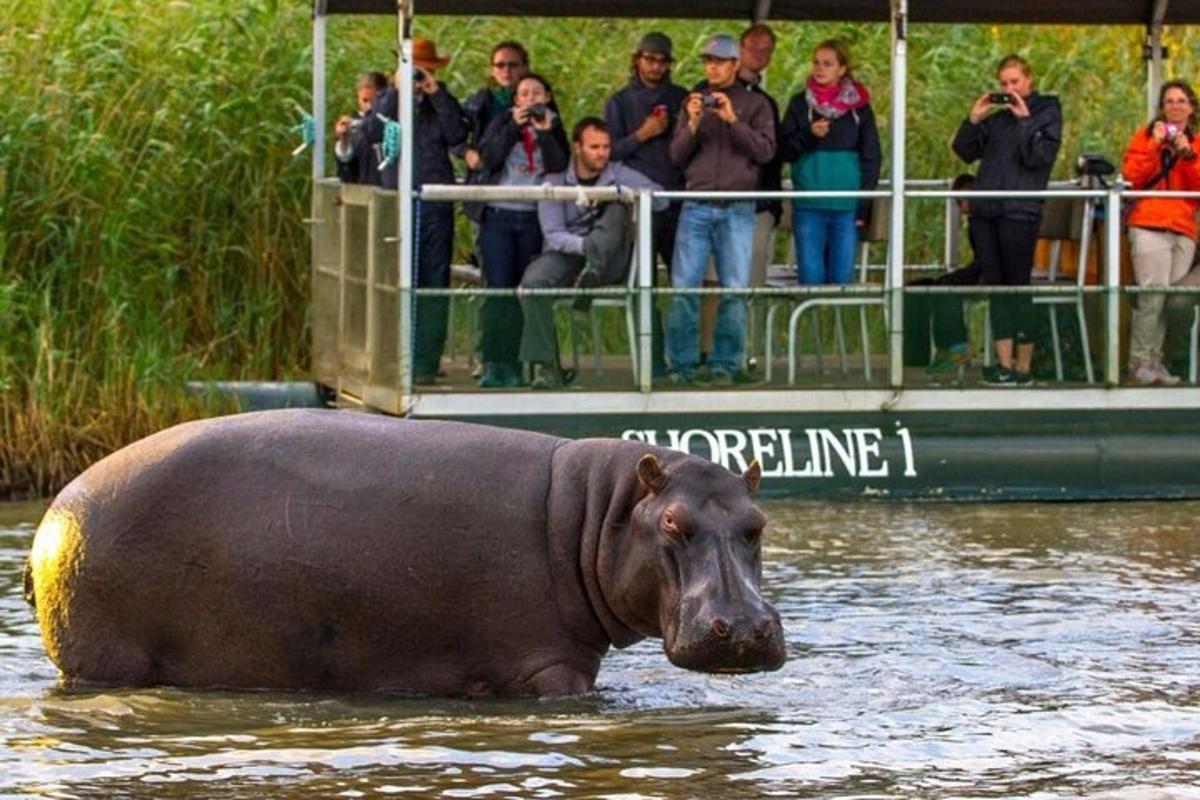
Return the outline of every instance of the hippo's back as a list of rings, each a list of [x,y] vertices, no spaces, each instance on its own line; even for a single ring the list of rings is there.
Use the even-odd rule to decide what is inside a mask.
[[[562,440],[536,434],[452,423],[406,421],[362,414],[308,410],[248,414],[181,425],[131,445],[94,465],[59,495],[38,530],[31,559],[39,619],[49,653],[67,677],[119,683],[451,691],[476,669],[466,641],[503,651],[505,631],[487,623],[504,603],[544,609],[544,618],[525,622],[554,628],[545,541],[545,509],[552,453]]]

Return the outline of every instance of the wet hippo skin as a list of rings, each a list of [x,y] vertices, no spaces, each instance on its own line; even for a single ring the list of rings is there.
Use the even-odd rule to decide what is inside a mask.
[[[426,693],[461,696],[573,694],[590,690],[606,650],[661,636],[668,659],[689,669],[737,672],[777,669],[786,657],[779,615],[760,597],[762,514],[750,499],[761,475],[756,463],[740,476],[700,458],[632,442],[563,439],[532,433],[450,422],[410,421],[351,412],[292,410],[246,414],[179,425],[124,448],[85,471],[56,498],[36,533],[25,582],[48,652],[67,682]]]

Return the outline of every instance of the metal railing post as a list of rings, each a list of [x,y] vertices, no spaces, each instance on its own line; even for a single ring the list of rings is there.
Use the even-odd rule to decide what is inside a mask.
[[[413,326],[414,314],[412,289],[415,283],[413,272],[413,252],[418,233],[414,230],[413,199],[413,124],[413,109],[412,44],[408,28],[408,22],[412,12],[410,0],[398,0],[397,31],[399,58],[399,77],[396,88],[398,95],[398,120],[400,124],[400,147],[398,171],[398,230],[399,263],[398,286],[398,355],[400,364],[399,387],[403,409],[407,412],[413,392]]]
[[[1120,381],[1120,343],[1119,339],[1120,321],[1120,215],[1121,199],[1118,187],[1113,187],[1108,190],[1105,200],[1105,295],[1106,301],[1105,382],[1110,386],[1117,386]]]
[[[652,239],[653,225],[653,197],[651,191],[642,188],[637,195],[637,241],[638,337],[637,342],[631,342],[629,346],[638,348],[637,366],[639,390],[643,393],[649,393],[652,388],[652,304],[654,300],[651,290],[655,282],[654,256]]]
[[[892,75],[891,128],[892,194],[886,282],[887,306],[889,313],[885,315],[889,338],[889,384],[896,389],[903,387],[903,311],[904,299],[903,295],[905,254],[905,161],[906,121],[905,117],[907,64],[907,0],[892,0]]]

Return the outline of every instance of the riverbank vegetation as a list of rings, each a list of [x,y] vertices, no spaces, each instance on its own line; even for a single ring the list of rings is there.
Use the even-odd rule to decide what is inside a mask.
[[[0,31],[0,240],[0,494],[49,494],[93,460],[129,441],[178,421],[223,410],[185,394],[188,380],[304,378],[307,372],[307,157],[292,158],[300,109],[310,104],[310,16],[306,3],[275,0],[196,0],[164,3],[141,0],[16,0]],[[947,177],[963,170],[947,144],[973,98],[990,86],[993,63],[1006,52],[1022,52],[1035,64],[1042,89],[1061,95],[1067,131],[1056,174],[1065,178],[1077,153],[1096,150],[1117,162],[1127,138],[1145,114],[1140,31],[1134,28],[915,27],[911,27],[908,171],[912,177]],[[417,29],[455,59],[443,76],[461,99],[481,83],[491,43],[511,36],[529,45],[536,69],[551,78],[567,122],[602,109],[604,99],[628,79],[629,53],[641,32],[657,27],[675,38],[678,82],[691,86],[702,74],[694,55],[709,32],[737,30],[737,24],[664,21],[455,19],[418,19]],[[851,43],[858,77],[872,89],[887,147],[889,31],[884,25],[784,24],[769,81],[782,105],[804,77],[813,44],[832,34]],[[330,116],[351,110],[353,75],[363,68],[389,69],[395,24],[383,18],[336,19],[330,26]],[[1183,28],[1169,33],[1171,75],[1195,77],[1197,35]],[[933,247],[941,236],[936,208],[913,210],[914,250]]]

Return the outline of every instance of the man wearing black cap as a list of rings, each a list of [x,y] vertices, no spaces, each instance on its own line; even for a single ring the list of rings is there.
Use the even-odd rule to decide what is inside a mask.
[[[669,157],[670,135],[681,113],[688,91],[671,81],[672,40],[663,33],[651,32],[643,36],[632,58],[630,83],[606,101],[605,121],[612,138],[612,160],[623,163],[667,190],[681,190],[684,185],[683,171]],[[653,247],[655,256],[670,268],[680,204],[671,201],[666,210],[653,214]],[[655,321],[652,359],[656,373],[663,369],[662,338],[659,334],[660,323]]]

